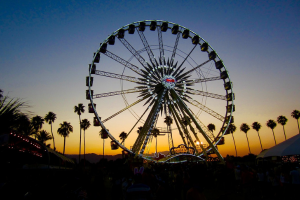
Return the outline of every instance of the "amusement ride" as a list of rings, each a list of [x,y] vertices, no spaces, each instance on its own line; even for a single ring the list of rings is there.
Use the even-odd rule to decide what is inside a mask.
[[[178,24],[161,20],[145,20],[128,24],[116,30],[100,43],[100,47],[94,54],[92,61],[89,65],[89,74],[86,78],[86,97],[89,101],[89,112],[94,114],[94,126],[101,127],[101,138],[111,138],[111,149],[122,148],[125,153],[151,161],[154,160],[158,162],[176,161],[176,157],[183,156],[190,156],[202,160],[207,159],[209,154],[214,154],[222,163],[223,159],[217,148],[224,142],[224,135],[228,133],[228,125],[234,121],[231,113],[235,112],[233,86],[226,68],[220,57],[207,41],[191,30]],[[158,135],[160,140],[166,137],[169,155],[160,156],[157,151],[157,143]],[[115,127],[125,122],[127,130],[121,134]],[[215,133],[207,127],[207,123],[213,123],[219,130]],[[156,143],[155,157],[149,153],[152,143]]]

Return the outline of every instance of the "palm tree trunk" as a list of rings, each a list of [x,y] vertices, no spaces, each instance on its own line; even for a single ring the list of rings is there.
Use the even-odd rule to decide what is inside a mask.
[[[53,149],[56,150],[55,146],[55,142],[53,133],[52,128],[52,122],[51,124],[51,130],[53,141]]]
[[[237,156],[237,151],[235,141],[233,134],[232,132],[232,134],[233,140],[235,148],[236,154],[236,158]]]
[[[65,153],[65,141],[66,137],[64,137],[64,143],[63,152],[63,156]]]
[[[79,162],[80,164],[81,150],[81,121],[80,116],[79,114],[79,118],[80,132],[80,138],[79,151]]]
[[[249,154],[251,154],[250,147],[248,139],[247,134],[246,135],[247,141],[249,150]]]
[[[275,143],[276,146],[276,142],[275,135],[273,129],[272,130]]]
[[[297,121],[299,133],[300,135],[300,133],[299,120],[297,118]]]
[[[104,137],[103,139],[103,160],[104,158]]]
[[[285,141],[286,139],[286,135],[285,130],[283,125],[284,136],[285,134]]]
[[[84,131],[84,170],[85,168],[85,129]]]
[[[258,131],[257,131],[260,143],[261,147],[261,150],[263,150],[263,149],[260,136]]]
[[[156,155],[158,155],[157,152],[157,136],[156,139]]]

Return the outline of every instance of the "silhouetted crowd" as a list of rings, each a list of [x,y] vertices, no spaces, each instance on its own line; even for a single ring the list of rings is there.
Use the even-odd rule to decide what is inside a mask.
[[[300,181],[299,164],[280,164],[248,165],[240,163],[227,162],[225,166],[217,163],[192,162],[173,164],[155,164],[130,163],[120,159],[115,161],[111,161],[103,160],[96,164],[87,164],[84,168],[81,166],[73,170],[54,170],[42,169],[38,170],[8,169],[2,172],[0,183],[0,189],[1,199],[56,199],[73,200],[96,199],[119,200],[133,200],[137,199],[152,200],[161,200],[172,199],[177,200],[234,199],[290,199],[297,196],[300,189]]]

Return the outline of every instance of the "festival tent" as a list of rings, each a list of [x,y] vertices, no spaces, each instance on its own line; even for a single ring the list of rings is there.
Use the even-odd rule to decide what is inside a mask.
[[[278,144],[271,148],[267,150],[262,151],[257,157],[258,158],[263,158],[275,156],[281,156],[296,155],[300,155],[300,134],[298,134],[283,142]]]

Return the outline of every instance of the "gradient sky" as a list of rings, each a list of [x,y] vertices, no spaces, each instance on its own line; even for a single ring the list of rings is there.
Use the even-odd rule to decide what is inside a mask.
[[[26,0],[28,1],[0,1],[0,88],[4,91],[4,95],[24,100],[31,106],[29,110],[35,115],[43,116],[50,111],[56,113],[57,118],[53,126],[57,150],[62,152],[63,144],[63,138],[56,134],[56,130],[63,121],[68,121],[74,126],[74,132],[66,139],[66,154],[78,154],[79,140],[79,123],[78,116],[74,112],[74,106],[81,102],[87,106],[88,102],[85,98],[85,78],[88,74],[88,65],[92,60],[93,53],[99,48],[99,44],[114,31],[127,24],[137,21],[159,19],[177,23],[194,31],[206,40],[216,51],[224,62],[234,86],[236,110],[234,116],[237,129],[235,133],[238,155],[242,156],[248,154],[247,140],[244,133],[239,128],[242,123],[250,125],[256,120],[263,125],[260,133],[264,149],[274,146],[272,131],[266,125],[266,121],[270,119],[276,120],[279,115],[285,115],[288,119],[286,127],[287,138],[291,137],[298,133],[296,120],[291,117],[291,112],[295,109],[300,110],[299,76],[300,72],[300,1],[194,1],[189,0],[181,1],[160,1],[156,0],[130,1],[59,1],[54,0],[50,1]],[[98,135],[99,129],[94,127],[87,130],[86,135],[86,153],[102,154],[102,141]],[[255,131],[251,128],[248,134],[252,153],[258,154],[260,150],[259,140]],[[223,156],[235,154],[234,148],[231,136],[225,136],[226,145],[220,146],[219,150]],[[277,124],[275,131],[277,143],[282,142],[284,138],[282,126]],[[105,145],[106,154],[115,154],[121,151],[110,151],[110,145]],[[167,150],[165,143],[159,141],[159,151]],[[86,112],[81,116],[92,121],[93,115]],[[42,128],[50,132],[50,125],[44,124]],[[121,125],[115,121],[116,126],[122,131]],[[109,102],[107,107],[114,106]]]

